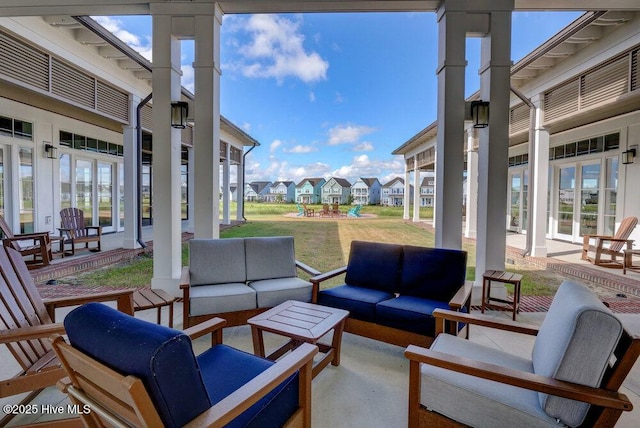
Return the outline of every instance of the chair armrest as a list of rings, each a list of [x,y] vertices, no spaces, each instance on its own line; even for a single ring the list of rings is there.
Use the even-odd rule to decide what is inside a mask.
[[[633,243],[635,241],[632,239],[627,239],[608,237],[598,237],[598,240],[603,241],[623,242],[629,243]]]
[[[49,237],[49,232],[36,232],[32,233],[18,234],[11,237],[6,237],[2,239],[4,240],[15,241],[25,240],[29,240],[31,239],[36,240],[41,239]]]
[[[52,321],[55,321],[55,309],[61,307],[76,306],[91,302],[95,302],[116,301],[118,310],[129,315],[134,315],[133,289],[127,290],[118,290],[81,296],[75,296],[52,299],[43,299],[43,302]]]
[[[460,287],[456,293],[453,297],[449,302],[449,305],[452,310],[458,310],[464,307],[470,308],[470,306],[472,287],[473,289],[473,281],[465,281],[464,285]]]
[[[60,234],[64,237],[65,234],[72,238],[76,237],[75,236],[75,231],[74,229],[64,228],[57,228]]]
[[[102,226],[85,226],[85,231],[86,229],[87,233],[91,230],[97,232],[97,235],[101,236],[102,232]]]
[[[0,343],[6,344],[26,340],[47,338],[53,334],[64,334],[65,330],[63,324],[59,323],[52,324],[45,324],[33,326],[14,328],[0,331]]]
[[[312,284],[312,302],[315,303],[317,302],[317,296],[319,291],[320,283],[324,281],[334,277],[342,274],[346,272],[347,266],[343,266],[345,267],[338,268],[313,277],[309,280]]]
[[[313,276],[318,276],[321,272],[313,268],[298,260],[295,260],[296,267]]]
[[[412,361],[423,363],[465,374],[548,394],[610,408],[630,411],[632,406],[626,395],[613,391],[609,391],[563,381],[531,373],[490,364],[464,357],[456,356],[419,347],[411,344],[405,351],[405,357]]]
[[[297,371],[304,368],[301,373],[300,382],[311,382],[311,373],[314,354],[318,354],[318,347],[304,343],[299,348],[286,355],[269,368],[197,417],[186,425],[186,427],[215,426],[225,426],[235,418],[258,401],[265,395],[279,385],[290,376]],[[301,390],[307,387],[300,385]]]
[[[486,316],[471,314],[467,314],[455,311],[440,309],[436,309],[432,312],[436,323],[436,335],[444,330],[444,321],[451,321],[460,322],[473,325],[477,325],[507,331],[530,335],[537,335],[539,328],[534,325],[530,325],[505,319],[498,321],[494,318]]]
[[[216,317],[205,321],[201,323],[183,330],[183,332],[193,340],[203,336],[212,332],[212,341],[211,345],[212,347],[223,342],[222,337],[222,329],[226,326],[227,321],[221,318]]]

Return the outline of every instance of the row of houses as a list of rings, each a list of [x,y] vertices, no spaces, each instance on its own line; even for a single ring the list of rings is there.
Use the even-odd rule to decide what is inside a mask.
[[[254,181],[246,184],[244,188],[244,200],[252,202],[292,202],[310,204],[328,203],[374,205],[401,206],[405,205],[405,182],[403,178],[397,177],[383,185],[377,178],[360,178],[353,184],[343,178],[332,177],[327,180],[323,178],[304,178],[297,184],[292,181]],[[426,207],[433,206],[435,184],[433,174],[428,174],[422,181],[420,185],[420,206]],[[231,197],[233,201],[237,201],[237,186],[231,185]],[[410,194],[408,200],[413,201],[414,186],[410,185],[409,190]]]

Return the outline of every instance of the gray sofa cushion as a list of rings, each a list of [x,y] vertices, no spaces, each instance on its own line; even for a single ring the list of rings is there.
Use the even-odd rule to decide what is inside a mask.
[[[262,237],[244,238],[245,242],[246,262],[246,273],[248,281],[278,278],[295,277],[297,273],[296,271],[294,245],[294,239],[290,236],[283,237]]]
[[[226,284],[202,285],[196,287],[192,287],[190,291],[190,316],[205,315],[253,309],[257,308],[256,291],[252,288],[243,283],[228,283]]]
[[[191,286],[231,283],[243,283],[246,281],[245,260],[245,247],[243,238],[231,238],[227,239],[194,239],[189,242],[189,260],[190,282]]]
[[[594,387],[599,386],[608,363],[621,336],[623,328],[621,323],[587,287],[565,280],[558,290],[542,324],[533,349],[532,358],[535,374],[553,377],[557,379]],[[568,425],[575,426],[582,423],[589,408],[588,404],[539,393],[541,406],[551,417],[556,417]]]
[[[276,306],[288,300],[295,300],[305,302],[310,302],[312,297],[312,283],[296,277],[290,277],[288,278],[281,278],[253,281],[248,285],[255,290],[257,294],[257,306],[260,308],[267,308]]]
[[[555,427],[561,426],[554,419],[550,417],[541,409],[538,396],[536,392],[439,368],[421,363],[421,404],[428,409],[468,425],[479,428],[512,427],[524,428]],[[467,358],[531,373],[533,369],[531,361],[500,350],[488,347],[453,335],[440,334],[429,348],[436,351]]]

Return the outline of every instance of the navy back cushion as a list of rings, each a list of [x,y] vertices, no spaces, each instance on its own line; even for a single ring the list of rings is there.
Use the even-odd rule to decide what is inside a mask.
[[[193,352],[190,338],[182,332],[134,318],[102,304],[90,303],[75,309],[65,317],[64,323],[69,342],[76,348],[123,375],[134,375],[142,380],[165,426],[170,427],[182,426],[209,408],[211,403],[204,384]]]
[[[400,277],[400,272],[402,264],[402,245],[394,244],[359,241],[352,241],[351,246],[349,260],[346,273],[345,283],[349,285],[370,288],[390,292],[398,292],[397,287]]]
[[[404,249],[404,259],[401,279],[400,294],[419,297],[442,301],[449,301],[464,283],[466,278],[466,261],[467,255],[466,251],[435,248],[420,247],[406,245]]]

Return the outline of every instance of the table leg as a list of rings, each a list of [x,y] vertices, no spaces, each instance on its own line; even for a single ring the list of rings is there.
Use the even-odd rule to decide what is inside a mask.
[[[254,351],[254,354],[258,356],[265,357],[265,352],[263,334],[262,330],[255,326],[251,326],[252,335]]]
[[[173,300],[169,305],[169,317],[168,326],[171,328],[173,328],[174,304]]]
[[[331,364],[334,366],[339,366],[340,362],[340,358],[342,338],[345,322],[345,318],[334,328],[334,332],[332,340],[332,347],[334,351],[334,355]]]

